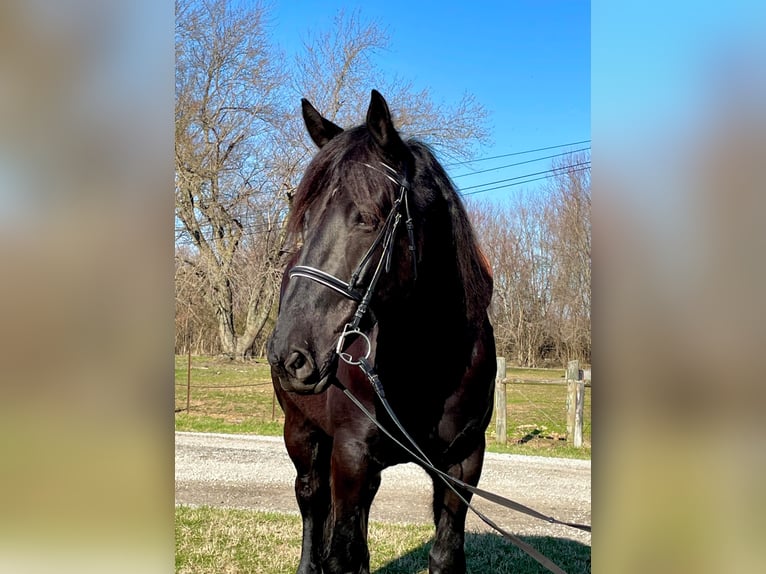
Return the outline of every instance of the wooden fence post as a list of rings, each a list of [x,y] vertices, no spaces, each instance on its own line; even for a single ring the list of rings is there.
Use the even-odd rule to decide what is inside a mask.
[[[584,381],[581,379],[576,382],[576,400],[574,432],[573,444],[577,449],[583,446],[583,422],[584,400]]]
[[[584,387],[584,381],[580,378],[579,361],[568,361],[566,374],[567,386],[567,398],[566,402],[567,418],[567,441],[573,444],[577,448],[582,447],[583,425]]]
[[[506,359],[503,357],[497,357],[497,370],[495,384],[495,402],[496,424],[496,441],[503,446],[507,443],[507,432],[506,419],[507,411],[506,388]]]
[[[191,345],[189,342],[188,349],[187,374],[187,403],[186,408],[187,414],[190,413],[190,400],[191,378]]]

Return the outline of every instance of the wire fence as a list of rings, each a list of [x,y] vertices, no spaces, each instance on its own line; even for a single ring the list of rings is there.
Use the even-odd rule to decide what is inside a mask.
[[[247,424],[283,422],[283,415],[277,404],[268,366],[264,360],[237,362],[211,357],[176,356],[175,393],[175,413],[186,417],[185,421],[214,419],[232,425],[231,432],[237,432],[237,425],[249,428]],[[507,445],[554,443],[567,440],[567,388],[563,370],[557,371],[549,369],[534,371],[525,368],[520,376],[515,369],[509,368],[503,384],[506,390]],[[586,385],[583,412],[583,438],[585,446],[589,447],[591,440],[591,418],[590,385]],[[495,433],[496,411],[488,430],[488,440],[497,441]]]

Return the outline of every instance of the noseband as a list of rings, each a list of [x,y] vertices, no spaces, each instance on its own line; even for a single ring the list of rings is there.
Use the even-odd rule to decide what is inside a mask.
[[[348,282],[342,280],[333,275],[314,267],[301,265],[292,267],[288,273],[289,278],[302,277],[310,279],[358,303],[357,309],[351,322],[346,324],[336,347],[336,351],[347,363],[359,364],[348,355],[341,352],[346,337],[351,334],[360,335],[366,340],[368,348],[365,359],[370,355],[370,342],[366,335],[358,329],[363,318],[367,312],[378,281],[383,271],[389,272],[394,245],[394,238],[404,210],[414,276],[417,280],[417,269],[414,236],[414,227],[409,207],[408,193],[410,188],[406,175],[400,179],[393,177],[398,174],[393,168],[381,162],[382,166],[391,173],[386,173],[368,164],[363,165],[382,173],[399,186],[399,194],[393,204],[392,208],[376,238],[363,256],[353,272]],[[382,246],[382,252],[374,272],[364,292],[357,289],[358,282],[364,275],[378,246]]]

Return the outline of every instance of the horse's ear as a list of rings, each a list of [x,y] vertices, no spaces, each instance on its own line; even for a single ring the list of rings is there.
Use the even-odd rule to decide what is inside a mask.
[[[368,109],[366,121],[367,126],[376,143],[383,149],[387,151],[393,151],[398,148],[403,147],[403,143],[393,124],[388,106],[384,98],[378,91],[373,89],[371,92],[370,104]]]
[[[313,106],[307,99],[301,99],[302,111],[303,118],[308,132],[311,138],[320,149],[334,137],[344,130],[332,122],[324,118]]]

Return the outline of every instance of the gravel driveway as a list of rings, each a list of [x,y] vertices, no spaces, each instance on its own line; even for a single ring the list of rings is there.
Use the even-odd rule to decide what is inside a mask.
[[[175,432],[175,504],[203,505],[264,510],[298,514],[293,488],[295,473],[281,437]],[[591,523],[591,461],[487,453],[479,487],[504,496],[562,520],[587,524]],[[381,486],[372,507],[370,519],[376,521],[406,523],[431,523],[431,481],[424,471],[413,464],[394,466],[383,471]],[[553,536],[575,540],[590,546],[592,534],[537,520],[474,497],[475,506],[501,526],[516,534]],[[488,531],[489,527],[470,512],[466,529],[476,532]]]

